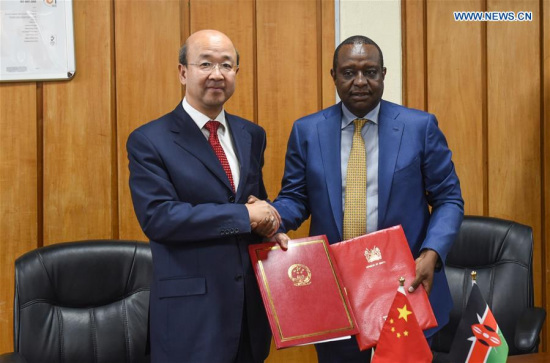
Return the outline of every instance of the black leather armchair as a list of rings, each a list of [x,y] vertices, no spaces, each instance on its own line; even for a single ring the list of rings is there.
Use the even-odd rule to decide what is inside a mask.
[[[0,362],[54,363],[59,362],[77,363],[134,362],[150,362],[145,353],[148,324],[149,289],[152,272],[152,261],[150,249],[146,242],[102,240],[64,243],[48,246],[31,251],[18,258],[15,263],[14,342],[14,352],[0,356]]]
[[[449,324],[434,336],[432,346],[434,353],[434,362],[449,362],[446,355],[449,351],[471,289],[471,270],[477,271],[477,283],[484,298],[490,307],[509,346],[509,355],[514,355],[537,352],[540,332],[546,316],[545,309],[534,307],[532,268],[533,245],[532,228],[510,221],[487,217],[465,216],[458,237],[446,259],[446,272],[454,304]]]

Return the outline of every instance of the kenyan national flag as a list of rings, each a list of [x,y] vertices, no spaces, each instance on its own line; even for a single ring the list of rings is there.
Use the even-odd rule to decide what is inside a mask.
[[[452,344],[449,355],[450,359],[453,363],[496,363],[505,362],[508,354],[508,346],[491,311],[482,296],[477,284],[473,282],[472,290]]]

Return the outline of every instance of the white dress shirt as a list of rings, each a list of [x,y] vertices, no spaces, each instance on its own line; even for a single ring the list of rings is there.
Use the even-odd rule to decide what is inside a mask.
[[[237,158],[229,127],[228,128],[224,110],[223,109],[214,120],[220,122],[220,126],[217,131],[219,140],[227,158],[231,171],[236,192],[238,187],[240,178],[240,166],[238,158]],[[209,137],[209,131],[205,128],[206,122],[213,120],[194,108],[187,102],[185,97],[182,102],[182,106],[203,133],[207,140]]]

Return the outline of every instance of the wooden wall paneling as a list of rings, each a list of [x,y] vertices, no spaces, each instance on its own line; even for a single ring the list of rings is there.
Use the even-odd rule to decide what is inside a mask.
[[[76,57],[76,74],[74,80],[63,82],[44,82],[44,245],[63,241],[96,238],[110,238],[113,232],[111,223],[114,213],[112,206],[111,184],[112,170],[112,78],[113,71],[112,52],[111,1],[94,2],[77,1],[73,4]]]
[[[547,287],[550,280],[550,201],[550,25],[547,21],[542,23],[542,48],[543,62],[542,66],[543,78],[542,83],[543,93],[542,97],[543,113],[543,118],[541,123],[543,132],[542,142],[543,144],[543,178],[544,182],[543,187],[543,201],[542,226],[543,230],[542,239],[542,248],[544,252],[543,267],[544,274],[540,276],[541,280],[543,300],[543,306],[550,312],[550,288]],[[550,2],[542,2],[542,19],[550,19]],[[546,351],[550,343],[550,338],[546,330],[545,339],[543,341],[544,351]]]
[[[453,152],[453,160],[460,179],[463,197],[465,201],[465,213],[470,214],[482,215],[484,211],[484,177],[485,156],[483,144],[484,106],[483,102],[484,90],[483,54],[482,22],[455,22],[452,16],[453,12],[459,9],[465,11],[483,11],[483,1],[447,1],[427,0],[427,101],[428,111],[435,114]]]
[[[541,85],[540,20],[539,2],[527,0],[519,1],[506,1],[488,0],[488,11],[533,11],[533,22],[491,22],[487,23],[488,99],[488,165],[489,215],[512,220],[529,225],[533,228],[535,241],[534,250],[535,304],[541,304],[541,219],[541,126]]]
[[[254,0],[236,0],[232,1],[222,0],[191,0],[190,11],[191,33],[203,29],[214,29],[223,32],[232,40],[240,55],[240,68],[237,77],[236,91],[224,107],[227,111],[250,120],[255,120],[255,94],[254,79],[256,71],[255,66],[255,55]]]
[[[402,1],[403,62],[403,104],[408,107],[416,108],[422,110],[426,110],[426,99],[427,95],[426,84],[426,46],[425,42],[426,36],[426,18],[425,14],[426,6],[426,0],[420,1]]]
[[[296,119],[321,109],[319,102],[318,91],[320,84],[318,69],[322,66],[318,57],[317,18],[317,2],[313,0],[292,2],[280,1],[258,0],[256,6],[257,10],[258,96],[258,123],[266,129],[268,140],[268,148],[266,154],[267,163],[264,167],[264,180],[270,197],[275,197],[280,189],[280,183],[284,169],[284,159],[289,134],[293,123]]]
[[[129,176],[126,143],[129,134],[136,128],[173,110],[182,99],[182,88],[178,78],[178,55],[180,46],[183,42],[180,38],[183,26],[182,11],[179,1],[149,1],[115,1],[114,13],[115,17],[116,90],[116,97],[119,206],[120,210],[119,229],[121,239],[129,239],[148,240],[142,232],[135,215],[128,185]]]
[[[0,231],[2,231],[2,239],[0,246],[0,353],[13,351],[13,316],[14,282],[14,265],[15,259],[24,253],[37,247],[38,203],[37,166],[37,138],[36,83],[7,83],[0,85],[0,214]]]
[[[270,352],[268,357],[265,361],[265,363],[318,363],[316,351],[313,345],[309,345],[297,347],[294,347],[278,350],[277,351],[275,345],[272,339]]]
[[[291,1],[256,0],[257,47],[258,123],[266,129],[268,141],[263,172],[269,196],[273,198],[277,195],[284,169],[284,159],[289,134],[293,123],[296,119],[322,109],[318,92],[321,82],[319,78],[319,68],[322,64],[319,58],[318,43],[318,4],[316,0]],[[313,346],[308,346],[270,352],[268,363],[298,362],[303,363],[316,362],[316,355]],[[302,226],[300,233],[291,235],[307,235],[307,226]]]
[[[320,43],[318,49],[322,60],[321,65],[319,68],[321,84],[322,99],[321,108],[326,108],[332,106],[336,100],[336,91],[333,80],[330,74],[330,69],[332,69],[333,59],[333,55],[336,47],[335,40],[335,5],[334,0],[319,0],[320,12],[322,13],[318,17],[318,23],[317,27],[320,32]]]

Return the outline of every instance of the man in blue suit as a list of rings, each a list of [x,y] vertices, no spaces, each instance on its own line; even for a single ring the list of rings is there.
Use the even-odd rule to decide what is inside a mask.
[[[326,234],[331,244],[344,239],[345,204],[356,202],[346,198],[348,172],[356,119],[368,119],[357,135],[358,140],[363,139],[366,165],[366,178],[362,188],[364,193],[366,187],[366,207],[361,215],[366,222],[358,235],[401,224],[403,228],[416,261],[416,278],[408,289],[413,292],[421,282],[430,295],[430,300],[439,326],[425,333],[428,337],[447,323],[452,302],[444,271],[441,267],[457,233],[463,217],[463,203],[459,183],[445,138],[438,127],[435,115],[401,106],[382,100],[386,70],[383,64],[383,55],[377,44],[367,37],[355,36],[347,39],[336,48],[331,74],[342,102],[296,121],[289,137],[282,188],[274,203],[282,219],[281,227],[283,231],[294,230],[311,215],[310,235]],[[319,363],[370,362],[370,351],[360,352],[355,339],[320,344],[316,346]],[[277,234],[277,240],[285,240],[287,235]]]
[[[261,235],[272,235],[279,226],[279,215],[265,200],[246,205],[248,195],[256,195],[263,199],[267,197],[262,177],[266,136],[261,127],[224,111],[223,106],[234,92],[239,60],[237,51],[229,38],[222,33],[210,29],[191,34],[180,51],[179,80],[186,88],[185,98],[173,111],[136,129],[129,137],[127,144],[130,174],[130,187],[136,214],[143,231],[149,238],[153,256],[154,274],[151,287],[150,308],[150,335],[152,363],[262,363],[268,355],[271,336],[267,319],[248,253],[248,244],[261,242]]]

